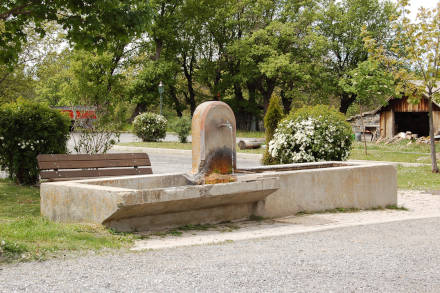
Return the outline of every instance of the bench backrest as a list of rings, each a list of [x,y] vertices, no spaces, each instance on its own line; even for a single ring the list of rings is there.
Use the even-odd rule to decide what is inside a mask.
[[[108,154],[96,154],[92,155],[86,154],[41,154],[37,157],[40,174],[41,179],[50,179],[48,180],[60,179],[109,176],[136,175],[147,174],[152,174],[151,164],[147,153],[110,153]]]

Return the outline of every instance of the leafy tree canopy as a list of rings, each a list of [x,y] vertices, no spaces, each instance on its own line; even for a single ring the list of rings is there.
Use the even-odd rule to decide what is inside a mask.
[[[45,23],[51,21],[60,24],[66,32],[69,41],[82,48],[89,48],[106,49],[109,42],[116,42],[122,40],[130,40],[132,36],[142,32],[149,19],[148,2],[136,0],[85,0],[81,1],[71,0],[52,0],[46,1],[24,0],[2,0],[0,4],[0,64],[11,64],[17,60],[23,46],[27,41],[26,28],[30,25],[35,26],[35,30],[42,36],[46,34]]]

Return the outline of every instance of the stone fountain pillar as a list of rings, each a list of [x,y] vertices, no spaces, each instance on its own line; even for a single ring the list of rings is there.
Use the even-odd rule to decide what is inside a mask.
[[[210,101],[200,104],[195,111],[192,120],[192,173],[196,175],[208,175],[212,173],[225,174],[232,174],[236,168],[236,122],[234,114],[232,110],[226,103],[218,101]]]

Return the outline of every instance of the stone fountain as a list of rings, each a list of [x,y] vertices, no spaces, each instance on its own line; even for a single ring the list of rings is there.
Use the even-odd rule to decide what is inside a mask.
[[[253,215],[272,218],[293,215],[301,211],[311,212],[336,208],[356,208],[363,209],[397,204],[396,170],[394,166],[386,164],[366,163],[328,162],[268,166],[243,169],[237,169],[235,116],[229,106],[223,102],[213,101],[199,105],[194,114],[192,124],[192,171],[187,173],[176,173],[117,177],[60,182],[41,183],[41,213],[53,221],[100,223],[119,231],[130,231],[153,230],[190,224],[215,223],[249,218]]]

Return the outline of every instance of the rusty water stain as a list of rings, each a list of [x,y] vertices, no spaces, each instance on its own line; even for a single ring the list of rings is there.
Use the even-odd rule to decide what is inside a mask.
[[[232,166],[232,152],[234,151],[227,147],[219,148],[212,151],[207,155],[206,160],[201,163],[199,173],[203,174],[208,175],[212,173],[227,174],[231,174],[234,166]]]
[[[206,176],[205,177],[205,184],[210,184],[225,183],[236,182],[237,180],[236,176],[235,176],[228,174],[224,174],[212,173]]]

